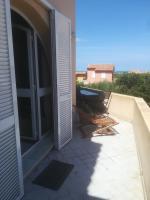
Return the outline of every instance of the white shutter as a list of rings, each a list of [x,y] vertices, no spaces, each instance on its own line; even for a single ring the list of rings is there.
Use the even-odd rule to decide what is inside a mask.
[[[55,10],[53,13],[53,20],[52,18],[50,19],[55,21],[53,28],[52,26],[53,32],[53,38],[54,44],[53,48],[55,49],[53,60],[53,76],[54,100],[54,120],[55,124],[54,128],[55,134],[55,145],[57,149],[60,149],[67,143],[72,139],[72,77],[71,56],[71,24],[70,20]]]
[[[13,200],[20,199],[23,195],[23,181],[22,174],[21,155],[20,148],[19,129],[18,124],[17,103],[16,94],[15,77],[14,68],[13,53],[12,40],[11,23],[10,8],[10,4],[9,0],[0,0],[0,200]]]

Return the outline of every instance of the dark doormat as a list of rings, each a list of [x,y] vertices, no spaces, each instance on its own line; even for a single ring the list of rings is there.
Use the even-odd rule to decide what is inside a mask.
[[[57,190],[59,189],[72,170],[74,166],[71,164],[66,163],[54,160],[52,160],[48,166],[48,167],[45,168],[40,175],[33,180],[33,183],[50,189]]]

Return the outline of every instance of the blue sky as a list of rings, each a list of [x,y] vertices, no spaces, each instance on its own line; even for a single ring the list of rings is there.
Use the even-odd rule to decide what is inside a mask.
[[[132,69],[150,70],[150,0],[77,0],[77,5],[76,9],[77,15],[77,70],[85,70],[88,64],[105,63],[110,63],[116,65],[116,70],[120,70],[122,71]]]

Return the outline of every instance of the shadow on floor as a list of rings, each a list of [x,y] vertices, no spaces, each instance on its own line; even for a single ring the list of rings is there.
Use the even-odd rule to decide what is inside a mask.
[[[42,162],[30,176],[25,182],[25,195],[23,200],[29,200],[33,199],[40,200],[93,200],[110,200],[105,196],[101,195],[102,193],[101,189],[101,185],[96,184],[92,182],[92,176],[94,172],[97,160],[100,156],[102,147],[102,145],[97,143],[92,142],[91,139],[83,139],[79,130],[77,126],[74,129],[74,133],[72,141],[61,150],[59,151],[53,150]],[[54,191],[46,188],[41,187],[32,183],[32,180],[41,173],[41,172],[53,159],[64,162],[69,163],[74,165],[74,168],[61,187],[58,191]]]

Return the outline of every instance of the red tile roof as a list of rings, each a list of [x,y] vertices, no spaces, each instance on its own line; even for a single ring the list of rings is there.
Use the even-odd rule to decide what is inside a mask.
[[[88,68],[86,69],[90,69],[88,70],[93,69],[96,71],[114,71],[115,65],[111,64],[92,64],[88,65]]]

